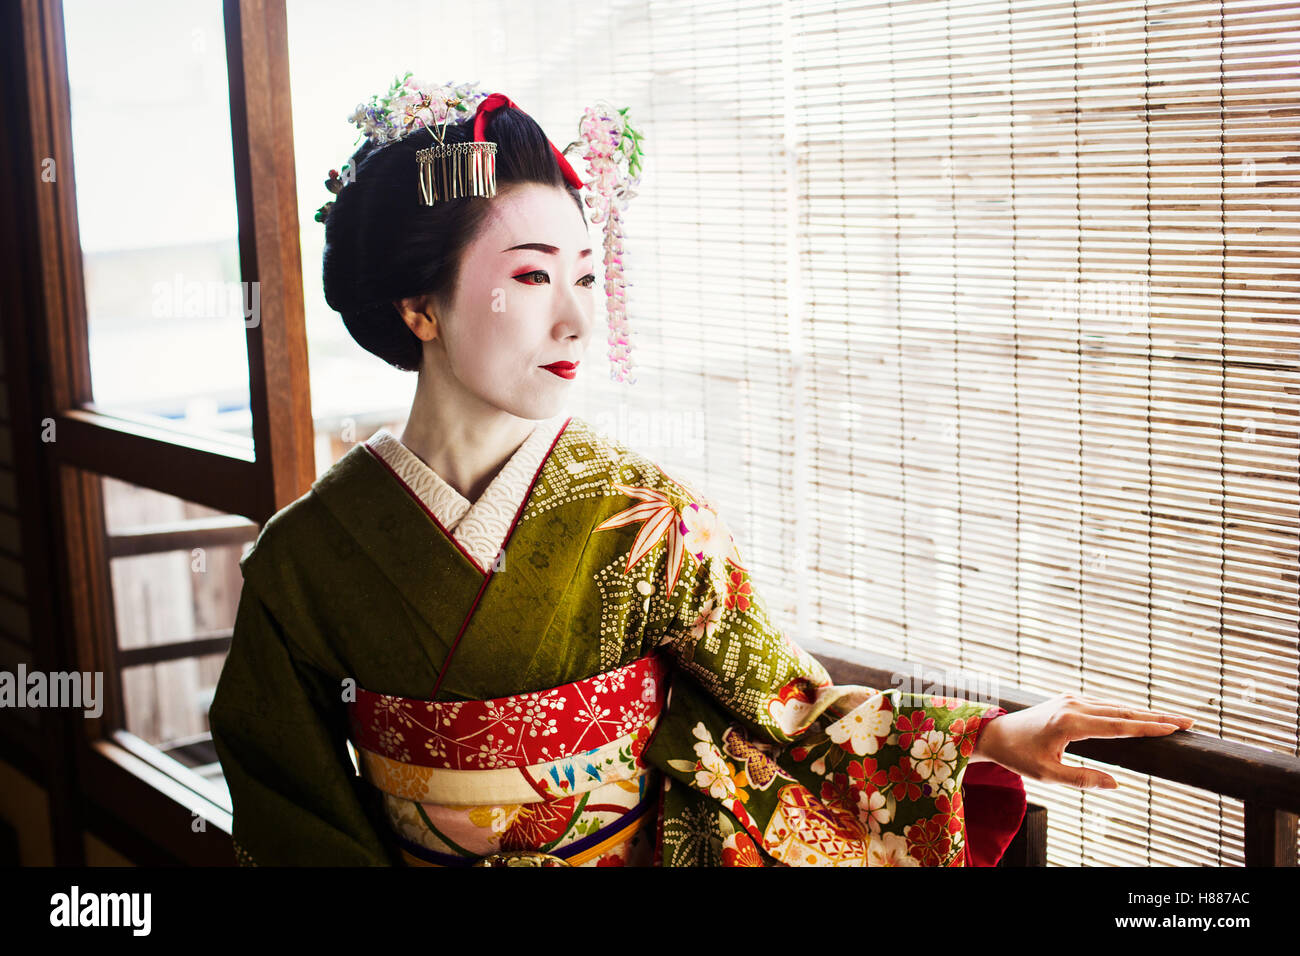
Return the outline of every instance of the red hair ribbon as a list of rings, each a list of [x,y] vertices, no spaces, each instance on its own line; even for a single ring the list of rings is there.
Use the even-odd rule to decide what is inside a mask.
[[[486,142],[484,138],[488,114],[502,107],[509,107],[524,112],[512,101],[503,94],[493,93],[480,102],[475,115],[473,142]],[[548,138],[549,144],[567,183],[577,189],[581,189],[584,184],[563,155]]]

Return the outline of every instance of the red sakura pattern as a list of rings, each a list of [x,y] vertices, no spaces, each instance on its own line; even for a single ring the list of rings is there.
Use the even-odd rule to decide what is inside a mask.
[[[866,757],[860,760],[849,761],[844,773],[834,773],[822,782],[821,798],[824,803],[865,819],[872,832],[879,832],[882,824],[889,822],[890,815],[884,806],[884,798],[881,788],[887,788],[887,771],[878,770],[875,758]]]
[[[633,758],[639,760],[646,746],[653,734],[652,728],[647,724],[639,729],[636,733],[631,743],[630,748],[631,754]]]
[[[921,786],[923,779],[912,766],[910,758],[905,755],[900,758],[899,763],[889,769],[886,780],[886,786],[880,789],[892,789],[894,795],[897,800],[919,800],[923,792]]]
[[[745,576],[740,570],[732,570],[728,576],[725,607],[730,610],[747,611],[751,605],[753,592],[749,581],[745,580]]]
[[[910,748],[915,738],[935,729],[935,723],[933,718],[927,716],[924,710],[917,710],[910,714],[903,714],[898,717],[897,724],[899,735],[898,744],[905,750]]]
[[[968,758],[973,754],[980,731],[987,721],[998,714],[987,714],[982,717],[958,718],[951,723],[948,731],[952,738],[954,745],[962,757]]]
[[[920,820],[907,828],[905,835],[908,842],[909,853],[924,866],[941,866],[961,840],[963,825],[963,807],[961,793],[958,791],[951,796],[944,794],[935,799],[936,815]],[[963,853],[958,853],[953,865],[963,865]]]
[[[529,766],[549,762],[585,752],[645,728],[662,710],[667,663],[653,654],[618,669],[563,687],[483,701],[436,702],[374,693],[358,688],[357,699],[347,707],[354,741],[359,747],[398,761],[421,766],[468,770]]]

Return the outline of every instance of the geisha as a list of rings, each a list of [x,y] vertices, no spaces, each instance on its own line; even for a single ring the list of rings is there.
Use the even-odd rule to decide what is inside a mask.
[[[400,437],[383,428],[344,455],[302,497],[272,517],[240,564],[245,580],[231,647],[210,713],[213,736],[232,796],[236,855],[241,864],[460,865],[951,866],[996,864],[1022,820],[1025,778],[1084,788],[1116,786],[1108,774],[1060,763],[1067,742],[1088,737],[1164,735],[1192,725],[1186,718],[1068,694],[1011,714],[993,704],[894,688],[839,685],[769,617],[748,562],[713,500],[654,462],[563,411],[576,375],[593,374],[585,357],[597,328],[594,257],[577,176],[533,120],[502,96],[403,81],[353,116],[368,134],[335,201],[325,208],[324,294],[359,344],[396,367],[419,372],[411,410]],[[447,144],[496,142],[494,181],[484,192],[438,198],[416,154],[430,145],[430,118]],[[977,777],[997,787],[996,812],[967,816],[965,798]]]

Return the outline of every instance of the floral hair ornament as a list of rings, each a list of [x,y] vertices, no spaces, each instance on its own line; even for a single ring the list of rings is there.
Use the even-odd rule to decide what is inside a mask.
[[[431,84],[414,80],[410,71],[395,80],[388,91],[358,106],[348,118],[375,147],[402,140],[422,129],[428,129],[435,144],[417,151],[419,204],[429,206],[445,200],[473,196],[493,197],[496,192],[496,143],[483,140],[489,115],[504,106],[525,112],[502,93],[484,94],[475,84]],[[628,123],[627,108],[616,111],[602,102],[586,109],[580,125],[581,138],[561,151],[549,144],[567,185],[580,191],[588,186],[595,192],[584,199],[594,211],[590,221],[605,224],[604,258],[612,380],[629,384],[636,383],[630,375],[630,335],[627,320],[622,215],[640,180],[642,135]],[[592,182],[585,184],[564,156],[572,149],[583,146]],[[473,139],[462,143],[445,143],[446,126],[473,121]],[[356,175],[346,164],[341,171],[331,169],[325,185],[336,196]],[[324,223],[334,202],[325,203],[316,213],[316,221]]]
[[[357,143],[364,139],[376,147],[402,140],[422,129],[429,129],[434,146],[417,152],[420,174],[420,197],[423,204],[464,195],[493,195],[495,191],[494,161],[496,144],[482,144],[471,150],[468,144],[445,144],[445,131],[449,124],[467,122],[475,115],[474,111],[488,96],[473,83],[456,84],[433,84],[418,80],[409,71],[394,80],[388,90],[357,106],[347,120],[361,131]],[[355,177],[355,171],[345,164],[340,172],[332,169],[324,185],[335,196]],[[333,204],[329,202],[318,209],[314,219],[319,222],[326,221]]]
[[[568,145],[565,152],[582,146],[591,179],[585,201],[594,211],[591,221],[596,224],[604,223],[604,258],[608,321],[608,340],[612,380],[626,384],[635,384],[636,380],[631,374],[631,346],[627,312],[626,281],[624,273],[624,240],[622,214],[640,182],[643,135],[632,126],[628,119],[628,107],[616,111],[603,101],[586,109],[580,124],[580,139]]]

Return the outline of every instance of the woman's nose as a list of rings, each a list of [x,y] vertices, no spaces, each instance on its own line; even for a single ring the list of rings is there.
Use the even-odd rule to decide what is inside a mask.
[[[595,326],[595,316],[594,299],[590,294],[579,288],[575,288],[564,298],[557,321],[558,330],[563,337],[577,337],[585,341],[593,333]]]

